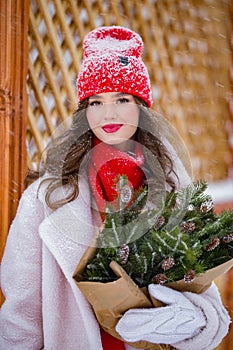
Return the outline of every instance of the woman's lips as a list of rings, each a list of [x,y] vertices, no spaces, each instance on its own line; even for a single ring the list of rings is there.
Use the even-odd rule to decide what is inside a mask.
[[[123,124],[107,124],[109,125],[105,125],[101,128],[107,133],[112,133],[116,132],[121,128]]]

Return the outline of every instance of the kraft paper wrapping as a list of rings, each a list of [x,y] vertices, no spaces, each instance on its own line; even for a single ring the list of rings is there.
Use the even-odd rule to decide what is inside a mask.
[[[184,280],[179,280],[181,281],[173,282],[166,285],[178,291],[189,291],[195,293],[200,294],[206,291],[210,286],[213,281],[218,277],[230,270],[233,265],[233,259],[230,259],[230,260],[218,266],[206,271],[195,278],[193,282],[189,284],[184,282]]]
[[[147,291],[147,288],[139,288],[128,275],[125,271],[117,262],[113,261],[111,262],[110,266],[118,278],[116,281],[112,282],[102,283],[103,282],[82,281],[82,272],[88,263],[94,256],[96,251],[96,247],[88,247],[76,269],[73,277],[77,285],[88,301],[91,304],[99,323],[104,330],[117,338],[123,340],[116,331],[115,328],[119,320],[128,309],[133,308],[148,308],[162,306],[161,302],[150,297]],[[180,291],[190,291],[196,293],[202,293],[209,288],[213,280],[227,271],[233,266],[233,259],[232,259],[196,277],[194,281],[190,284],[186,283],[182,280],[165,285],[167,286]],[[137,348],[155,350],[173,349],[171,346],[154,344],[144,341],[134,342],[129,344]]]

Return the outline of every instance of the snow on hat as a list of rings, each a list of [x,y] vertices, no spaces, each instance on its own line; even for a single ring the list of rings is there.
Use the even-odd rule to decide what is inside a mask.
[[[93,95],[106,92],[121,92],[130,94],[139,97],[146,102],[150,108],[152,104],[150,81],[147,69],[142,60],[143,42],[140,36],[136,33],[127,28],[116,26],[104,27],[100,27],[90,32],[86,36],[83,43],[84,57],[77,80],[77,86],[79,102]]]

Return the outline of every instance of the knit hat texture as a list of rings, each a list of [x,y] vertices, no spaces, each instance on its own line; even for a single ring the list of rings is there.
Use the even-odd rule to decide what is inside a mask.
[[[108,27],[100,27],[88,33],[85,38],[83,44],[84,56],[77,81],[77,90],[79,102],[93,95],[108,92],[121,92],[130,94],[139,97],[147,103],[150,108],[152,104],[150,81],[147,69],[142,59],[143,43],[141,36],[127,28],[116,26],[110,26]]]

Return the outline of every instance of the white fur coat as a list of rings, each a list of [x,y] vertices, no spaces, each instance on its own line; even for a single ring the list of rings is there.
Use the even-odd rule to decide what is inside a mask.
[[[80,193],[77,199],[55,211],[48,210],[43,199],[43,189],[37,196],[38,181],[31,185],[22,196],[17,213],[10,230],[1,267],[1,287],[6,299],[1,309],[0,316],[0,350],[37,350],[41,349],[50,350],[102,350],[99,327],[90,306],[76,285],[72,277],[75,269],[81,257],[94,234],[93,230],[89,189],[86,181],[83,177],[80,181]],[[227,332],[229,324],[229,317],[221,302],[217,289],[214,284],[208,291],[198,298],[194,295],[194,302],[202,307],[207,319],[207,324],[205,329],[193,338],[179,344],[179,349],[211,350],[216,346]],[[128,345],[126,349],[132,349]]]

